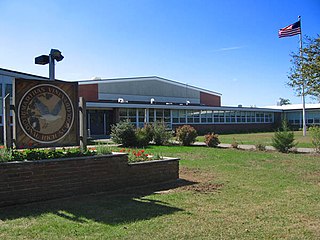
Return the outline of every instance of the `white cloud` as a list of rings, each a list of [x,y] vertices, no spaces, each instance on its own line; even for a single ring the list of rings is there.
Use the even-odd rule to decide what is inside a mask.
[[[230,51],[236,50],[244,48],[244,46],[235,46],[231,47],[226,47],[214,50],[213,51],[213,52],[217,52]]]

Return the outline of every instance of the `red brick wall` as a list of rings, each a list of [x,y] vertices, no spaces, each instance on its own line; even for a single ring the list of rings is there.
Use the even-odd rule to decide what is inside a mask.
[[[200,103],[203,104],[207,105],[208,106],[221,106],[221,97],[219,96],[214,95],[202,92],[200,92]]]
[[[117,190],[122,188],[173,181],[179,177],[179,164],[178,159],[173,159],[130,164],[127,161],[127,155],[121,154],[116,154],[112,156],[102,156],[86,157],[75,159],[47,160],[41,161],[33,161],[12,163],[0,163],[0,206],[4,206],[58,198],[72,196],[80,194]]]
[[[83,85],[79,85],[79,97],[85,97],[83,98],[87,101],[98,101],[98,84],[87,84]]]

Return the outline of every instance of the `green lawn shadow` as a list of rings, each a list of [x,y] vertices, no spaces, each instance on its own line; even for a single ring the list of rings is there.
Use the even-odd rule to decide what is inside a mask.
[[[165,215],[169,215],[184,210],[173,206],[165,202],[152,199],[150,195],[157,192],[182,186],[194,184],[195,183],[185,180],[180,180],[166,184],[149,186],[141,188],[129,189],[122,191],[110,193],[104,193],[78,196],[70,198],[59,199],[34,203],[0,208],[0,220],[4,221],[22,218],[31,218],[40,216],[47,213],[51,213],[68,220],[80,223],[84,223],[89,221],[93,221],[110,225],[116,225],[139,221],[146,220]]]

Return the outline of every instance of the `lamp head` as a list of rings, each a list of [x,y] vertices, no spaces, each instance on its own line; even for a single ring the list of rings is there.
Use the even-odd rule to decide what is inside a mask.
[[[56,49],[51,49],[50,54],[52,58],[59,62],[59,61],[63,60],[64,56],[62,55],[60,50]]]
[[[49,63],[49,56],[47,55],[43,55],[39,56],[35,58],[35,64],[44,65]]]

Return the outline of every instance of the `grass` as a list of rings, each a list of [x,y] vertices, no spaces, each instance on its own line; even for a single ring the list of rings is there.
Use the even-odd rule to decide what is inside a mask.
[[[230,134],[219,134],[219,139],[222,143],[226,143],[231,144],[235,141],[239,143],[239,144],[254,145],[259,144],[257,143],[263,144],[267,146],[271,146],[272,140],[271,140],[274,135],[274,132],[262,132],[260,133],[252,133]],[[307,132],[307,136],[303,137],[302,131],[294,131],[295,139],[297,143],[296,147],[307,148],[313,148],[311,137],[309,132]],[[205,140],[204,136],[198,136],[196,141],[200,142],[204,142]],[[97,143],[98,142],[93,141],[89,141],[87,145],[96,145]],[[102,144],[108,144],[108,142],[101,141],[98,143]],[[176,140],[175,136],[172,140]],[[109,143],[113,143],[110,140],[109,141]]]
[[[274,152],[255,152],[230,149],[218,149],[202,147],[187,147],[173,146],[163,147],[153,146],[148,148],[148,152],[160,152],[165,156],[181,158],[180,167],[189,174],[181,175],[194,184],[159,193],[140,191],[136,191],[113,195],[106,193],[45,202],[5,208],[0,209],[0,239],[320,239],[320,166],[319,155],[285,154]],[[222,186],[216,188],[209,186]]]
[[[253,133],[231,134],[219,134],[219,140],[223,143],[227,143],[231,144],[234,141],[236,141],[240,144],[254,145],[260,143],[264,144],[268,146],[271,146],[272,140],[271,140],[274,135],[274,132],[266,132],[262,133]],[[302,132],[303,131],[295,131],[294,133],[296,142],[298,142],[297,147],[302,147],[302,148],[306,147],[312,148],[313,146],[311,142],[311,138],[309,133],[306,137],[303,137]],[[198,136],[196,141],[204,141],[204,136]]]

